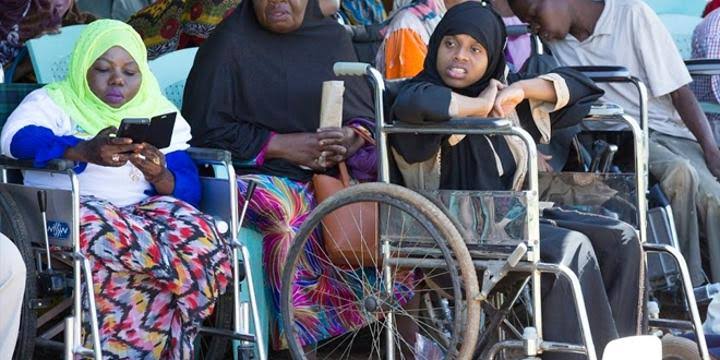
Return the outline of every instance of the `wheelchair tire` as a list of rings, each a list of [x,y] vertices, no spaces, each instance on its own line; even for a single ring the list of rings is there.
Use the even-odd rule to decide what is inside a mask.
[[[429,258],[433,266],[423,265],[414,267],[409,271],[410,262],[406,262],[393,268],[397,272],[390,278],[398,279],[398,271],[407,274],[420,274],[422,279],[437,277],[449,279],[447,290],[454,298],[452,328],[447,337],[443,338],[448,343],[444,349],[438,349],[448,358],[469,359],[472,355],[479,331],[480,315],[479,301],[474,300],[479,291],[477,276],[472,260],[462,237],[453,223],[442,210],[422,195],[400,186],[381,183],[365,183],[342,190],[319,204],[304,221],[290,247],[282,276],[282,288],[280,302],[283,324],[295,324],[294,317],[292,286],[295,280],[297,266],[303,254],[309,256],[305,249],[311,234],[318,230],[327,215],[344,206],[352,204],[373,202],[380,205],[382,217],[387,224],[402,220],[402,232],[398,235],[381,231],[381,235],[392,239],[393,258],[407,254],[410,261],[423,261]],[[349,334],[327,340],[312,351],[333,348],[327,344],[339,339],[343,339],[337,347],[346,346],[338,353],[318,354],[318,357],[341,358],[359,358],[355,351],[382,358],[385,350],[380,349],[385,339],[385,329],[374,329],[379,324],[383,326],[386,314],[398,312],[403,318],[415,320],[416,334],[424,335],[432,343],[440,331],[427,325],[429,321],[420,321],[422,311],[407,310],[397,302],[397,293],[390,298],[385,291],[379,265],[360,270],[344,265],[331,264],[326,257],[321,256],[314,259],[304,258],[308,263],[325,261],[339,276],[328,281],[346,280],[354,283],[359,281],[362,285],[362,291],[352,293],[357,297],[343,306],[352,306],[368,323],[363,329],[352,329]],[[305,352],[295,326],[284,326],[291,354],[294,359],[306,359]],[[401,351],[418,351],[418,344],[400,343],[406,339],[395,327],[392,336]],[[363,341],[368,335],[372,337],[372,349],[363,348],[363,343],[345,345],[345,339]],[[419,235],[413,230],[406,230],[406,218],[420,225],[413,229],[419,229],[424,232]],[[324,304],[313,304],[315,313],[322,314]],[[403,211],[405,215],[398,216],[391,213],[395,210]],[[431,347],[440,348],[442,342],[436,340]],[[426,233],[432,241],[418,242],[417,238],[427,239]],[[414,288],[415,295],[421,294],[424,289]],[[410,239],[411,245],[404,245],[405,238]],[[438,269],[447,271],[438,275],[434,273]],[[328,312],[339,312],[331,307]],[[432,245],[436,248],[421,247]],[[368,275],[372,270],[377,273]]]
[[[682,337],[670,335],[667,335],[662,338],[662,360],[696,360],[701,359],[697,343],[689,339]]]
[[[220,360],[230,358],[232,342],[228,338],[220,336],[214,336],[200,333],[197,337],[195,343],[196,350],[195,355],[196,360]],[[233,330],[233,294],[230,288],[229,291],[218,298],[212,315],[204,321],[203,326],[220,329]]]
[[[36,330],[36,312],[31,306],[31,301],[37,297],[36,278],[36,270],[32,246],[27,225],[18,206],[11,196],[5,192],[0,192],[0,231],[9,238],[16,246],[19,250],[26,265],[26,283],[18,337],[13,356],[13,360],[28,359],[32,359],[35,346]]]

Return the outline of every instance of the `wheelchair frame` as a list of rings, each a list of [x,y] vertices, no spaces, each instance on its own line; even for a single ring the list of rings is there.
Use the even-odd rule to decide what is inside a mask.
[[[499,281],[511,272],[530,273],[529,278],[532,289],[533,322],[537,336],[524,339],[523,344],[527,356],[534,356],[546,351],[572,352],[586,354],[590,360],[596,360],[596,355],[584,301],[577,276],[568,268],[560,265],[541,263],[540,257],[539,215],[537,153],[535,144],[531,136],[522,128],[513,126],[509,121],[498,119],[473,119],[453,120],[437,125],[420,126],[399,123],[387,124],[384,119],[383,95],[385,86],[382,76],[377,70],[365,63],[335,63],[334,70],[336,75],[357,76],[369,76],[374,89],[376,128],[376,139],[378,148],[379,182],[389,184],[389,155],[387,141],[387,134],[459,134],[508,135],[520,137],[528,150],[527,190],[523,191],[526,195],[528,208],[525,215],[528,226],[528,235],[527,244],[521,243],[512,254],[506,254],[499,260],[497,252],[487,257],[473,258],[473,263],[476,269],[485,271],[481,292],[467,301],[484,301]],[[542,321],[540,287],[540,276],[543,272],[562,276],[569,280],[582,332],[583,346],[546,342],[542,342]],[[394,347],[391,331],[387,331],[387,359],[394,359]],[[385,273],[389,273],[389,265],[404,265],[387,258],[384,263]],[[516,342],[501,342],[496,345],[497,349],[515,347]],[[386,288],[392,288],[391,279],[385,277]],[[393,316],[388,316],[389,327],[393,326]]]
[[[199,332],[215,336],[222,336],[241,341],[241,344],[256,343],[260,360],[267,359],[266,349],[256,301],[252,271],[249,261],[250,256],[247,247],[238,238],[238,233],[247,208],[247,202],[239,215],[238,206],[238,191],[235,173],[229,152],[215,149],[189,148],[188,153],[198,166],[213,167],[214,171],[220,166],[226,173],[209,178],[202,178],[201,181],[212,180],[227,182],[225,201],[210,200],[203,196],[202,207],[209,209],[208,213],[216,219],[216,226],[225,223],[224,227],[230,231],[230,244],[233,250],[233,330],[200,327]],[[46,191],[69,192],[72,198],[72,249],[74,289],[72,315],[65,318],[64,349],[65,359],[73,359],[77,356],[91,357],[97,360],[102,359],[93,284],[89,262],[80,251],[80,220],[79,216],[80,202],[79,182],[77,175],[73,170],[75,163],[67,160],[52,160],[44,170],[33,167],[31,162],[0,158],[0,169],[2,176],[2,184],[8,184],[7,170],[28,170],[49,172],[68,176],[71,184],[71,190],[50,189]],[[83,323],[83,312],[81,298],[78,292],[82,287],[82,274],[87,285],[90,324],[93,343],[93,349],[85,348],[81,342],[81,331]],[[245,273],[245,278],[248,282],[249,305],[240,301],[240,283],[239,279],[240,269],[239,259],[242,259]],[[250,334],[248,315],[253,316],[254,334]],[[208,195],[207,187],[203,186],[203,195]],[[223,206],[213,205],[219,201]],[[241,351],[248,347],[240,346]],[[250,354],[243,354],[248,359]]]

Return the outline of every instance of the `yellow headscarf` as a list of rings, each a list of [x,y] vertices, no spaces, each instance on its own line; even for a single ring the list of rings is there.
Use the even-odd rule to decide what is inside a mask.
[[[101,130],[109,126],[118,126],[123,118],[149,117],[178,110],[162,93],[157,81],[148,66],[146,48],[140,36],[132,27],[120,21],[104,19],[95,21],[87,26],[81,34],[74,48],[66,78],[61,81],[49,84],[45,87],[51,99],[64,110],[83,132],[89,136],[94,136]],[[108,50],[114,46],[122,47],[131,55],[137,64],[142,77],[139,91],[132,99],[118,108],[113,108],[95,95],[91,90],[87,81],[87,73],[93,63]]]

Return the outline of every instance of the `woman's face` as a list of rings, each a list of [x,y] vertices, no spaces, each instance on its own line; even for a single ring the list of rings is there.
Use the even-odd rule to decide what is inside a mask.
[[[273,32],[280,33],[287,33],[297,30],[302,24],[308,0],[253,0],[254,9],[259,23],[265,28]]]
[[[112,47],[98,58],[91,66],[87,73],[87,82],[92,92],[100,99],[112,107],[116,108],[120,107],[132,99],[138,92],[141,84],[142,78],[138,65],[128,52],[120,47]]]
[[[488,57],[485,48],[471,36],[463,34],[449,35],[442,38],[437,57],[437,70],[441,78],[446,85],[452,88],[460,89],[468,87],[480,80],[486,72],[488,64]]]

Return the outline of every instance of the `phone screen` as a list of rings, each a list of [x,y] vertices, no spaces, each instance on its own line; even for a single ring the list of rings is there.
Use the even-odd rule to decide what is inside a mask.
[[[151,123],[149,119],[145,118],[127,118],[122,120],[116,136],[119,137],[129,138],[133,140],[133,143],[141,143],[146,141]]]

